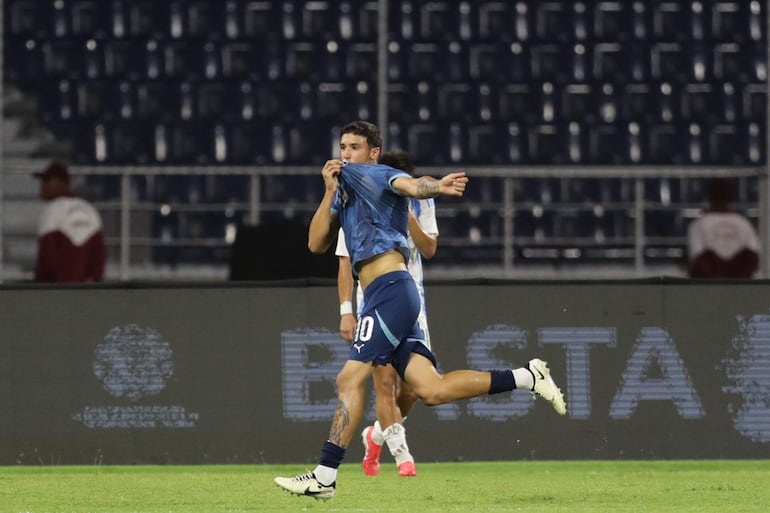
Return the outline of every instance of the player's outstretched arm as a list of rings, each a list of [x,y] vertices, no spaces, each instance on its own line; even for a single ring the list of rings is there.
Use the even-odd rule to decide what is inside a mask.
[[[403,195],[420,199],[431,198],[441,195],[454,196],[462,196],[469,180],[465,172],[458,172],[456,173],[450,173],[439,179],[427,176],[417,178],[405,177],[399,177],[393,181],[393,188]]]

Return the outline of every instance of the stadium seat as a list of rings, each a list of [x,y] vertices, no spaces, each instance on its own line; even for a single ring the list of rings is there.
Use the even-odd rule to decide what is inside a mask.
[[[250,164],[267,165],[275,162],[272,131],[261,121],[247,122],[232,123],[227,126],[227,137],[228,163],[236,165],[246,165]]]
[[[565,127],[550,124],[548,125],[534,125],[529,128],[528,137],[528,163],[534,165],[542,165],[565,164],[569,162],[566,140]]]
[[[649,50],[640,44],[628,42],[623,44],[614,41],[597,43],[591,46],[587,50],[590,54],[591,72],[590,79],[604,82],[619,83],[642,81],[649,79],[650,72],[649,67]]]
[[[469,83],[444,83],[437,86],[438,106],[437,112],[439,120],[445,121],[468,122],[474,122],[479,121],[479,105],[477,99],[477,94],[478,86],[473,86]]]
[[[633,19],[632,8],[629,3],[621,1],[596,1],[593,6],[593,28],[592,32],[597,41],[608,42],[621,42],[626,41],[632,37],[633,31]]]
[[[410,126],[408,129],[408,151],[416,166],[435,165],[444,165],[449,163],[449,159],[443,150],[444,146],[440,143],[443,139],[442,134],[442,130],[436,124],[419,123]]]
[[[588,126],[588,159],[587,163],[591,165],[602,165],[611,164],[618,165],[630,162],[629,157],[630,150],[628,142],[624,136],[622,128],[617,125],[611,124],[601,124]]]
[[[75,36],[99,39],[107,38],[112,34],[111,6],[108,2],[104,2],[95,0],[73,0],[68,3],[67,9],[71,17],[71,25],[70,30],[71,34]]]
[[[684,2],[674,1],[662,1],[651,5],[652,15],[652,38],[658,41],[665,42],[672,42],[682,40],[686,40],[692,38],[692,31],[686,5]]]
[[[128,34],[133,37],[145,39],[158,39],[162,40],[170,37],[170,18],[169,3],[165,2],[159,2],[152,0],[140,0],[130,2],[125,5],[126,12],[122,17],[126,20],[128,27]],[[118,8],[117,3],[113,8]],[[121,15],[120,11],[117,15]]]
[[[571,67],[569,61],[569,50],[572,46],[549,43],[543,43],[530,45],[530,54],[531,76],[538,81],[545,81],[562,82],[571,78],[569,71]]]
[[[724,110],[720,97],[718,93],[711,84],[699,83],[691,83],[684,86],[681,91],[681,118],[683,121],[708,122],[720,121],[724,118],[723,114]]]
[[[530,84],[521,83],[516,85],[512,83],[501,86],[498,91],[497,118],[502,121],[516,121],[528,124],[534,123],[542,119],[542,100]]]
[[[683,82],[690,78],[690,62],[685,53],[684,49],[680,43],[668,42],[654,43],[651,49],[651,75],[653,79],[662,81]]]
[[[354,42],[346,45],[344,52],[345,56],[345,78],[358,80],[375,81],[377,77],[377,69],[378,65],[377,56],[377,44],[373,42]]]
[[[511,4],[498,0],[478,0],[472,3],[476,13],[477,25],[471,38],[486,42],[498,42],[509,41],[515,36],[518,29],[515,18],[516,14],[516,9],[509,8]],[[516,27],[516,30],[511,30],[512,27]]]
[[[749,19],[744,10],[748,11],[748,2],[741,3],[734,1],[722,1],[716,0],[710,5],[711,19],[711,35],[714,40],[721,41],[732,41],[737,42],[744,41],[748,38],[750,31],[748,20]]]
[[[654,124],[646,127],[646,155],[645,160],[651,164],[681,164],[685,162],[685,157],[684,153],[686,149],[685,141],[681,134],[681,132],[676,126],[668,124]]]
[[[83,120],[90,120],[94,121],[103,120],[109,120],[121,117],[120,109],[121,104],[118,100],[119,96],[118,83],[113,81],[93,81],[80,81],[74,84],[77,106],[75,110],[77,117]]]
[[[341,1],[339,10],[340,36],[343,40],[376,42],[378,35],[378,2],[375,0],[356,1],[354,0]]]
[[[52,3],[42,2],[35,0],[6,0],[4,3],[5,15],[8,32],[6,36],[26,38],[46,38],[53,34],[52,13]]]
[[[267,1],[239,1],[237,14],[233,17],[233,21],[237,23],[237,29],[233,30],[240,36],[252,40],[261,40],[273,38],[283,38],[282,9],[282,3]]]
[[[221,70],[224,77],[232,79],[244,79],[252,76],[257,79],[265,79],[269,78],[268,70],[271,68],[270,63],[275,61],[275,56],[269,54],[268,48],[264,45],[242,41],[232,41],[230,42],[225,42],[219,47],[221,54]]]
[[[535,17],[535,36],[538,41],[569,41],[574,40],[574,18],[570,12],[573,4],[559,1],[541,1],[534,3]]]
[[[598,105],[594,102],[592,86],[589,84],[568,84],[561,87],[559,118],[564,121],[583,121],[590,122],[598,118]]]
[[[735,125],[715,125],[710,128],[708,136],[709,158],[709,164],[716,165],[744,165],[749,164],[747,138],[741,136]]]
[[[210,122],[188,121],[180,121],[166,126],[166,134],[165,143],[168,149],[166,163],[171,164],[213,164],[217,162],[215,147],[214,127]]]
[[[106,161],[116,164],[151,164],[155,162],[154,137],[154,123],[145,121],[127,121],[123,120],[104,124],[106,148]]]
[[[295,80],[320,81],[336,81],[341,79],[345,71],[344,56],[336,42],[329,41],[322,45],[314,41],[286,42],[285,67],[285,77]]]

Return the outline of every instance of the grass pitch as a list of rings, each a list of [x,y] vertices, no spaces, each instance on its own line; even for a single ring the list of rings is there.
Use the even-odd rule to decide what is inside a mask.
[[[691,512],[711,513],[766,512],[770,505],[770,461],[759,460],[739,461],[696,460],[692,461],[588,461],[417,463],[417,478],[398,478],[394,463],[383,463],[380,477],[365,477],[356,462],[349,462],[341,468],[336,497],[327,502],[287,494],[272,483],[275,475],[291,476],[306,469],[301,465],[163,466],[98,466],[0,467],[0,513],[127,513],[344,512],[442,512],[551,512],[590,513]]]

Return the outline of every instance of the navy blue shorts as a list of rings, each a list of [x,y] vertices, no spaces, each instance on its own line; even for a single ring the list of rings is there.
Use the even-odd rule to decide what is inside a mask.
[[[412,277],[407,271],[397,271],[382,275],[369,284],[364,293],[363,309],[359,314],[353,341],[349,355],[349,359],[366,363],[373,362],[377,365],[392,364],[402,378],[412,352],[428,357],[436,366],[435,357],[425,345],[423,333],[417,321],[420,310],[420,297]]]

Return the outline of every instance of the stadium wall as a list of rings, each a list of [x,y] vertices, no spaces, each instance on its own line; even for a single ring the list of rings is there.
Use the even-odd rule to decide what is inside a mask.
[[[272,284],[47,288],[16,286],[0,290],[0,464],[156,464],[314,462],[327,433],[334,404],[334,378],[346,356],[346,344],[338,337],[337,294],[333,283],[301,282]],[[535,355],[547,360],[567,396],[569,413],[563,419],[527,393],[503,394],[432,408],[418,405],[406,424],[413,453],[419,461],[524,459],[767,458],[770,451],[770,283],[762,281],[731,283],[654,280],[642,281],[430,283],[427,290],[432,339],[442,369],[491,368],[522,364]],[[357,462],[363,450],[355,438],[347,460]]]

